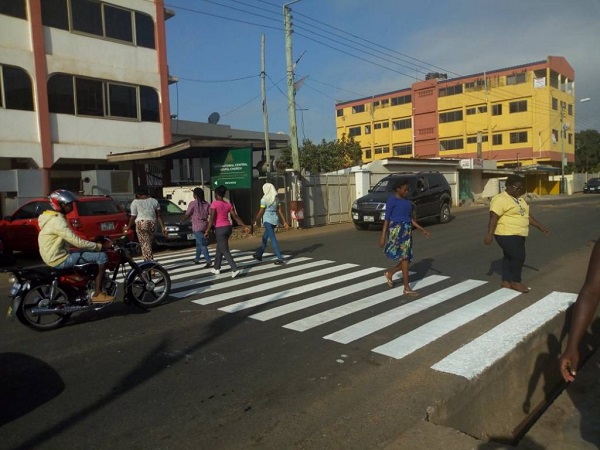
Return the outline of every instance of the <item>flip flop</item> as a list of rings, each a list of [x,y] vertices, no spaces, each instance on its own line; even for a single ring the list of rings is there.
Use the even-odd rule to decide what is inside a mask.
[[[394,284],[392,278],[388,276],[388,272],[384,272],[384,277],[386,278],[386,282],[388,286],[388,287],[393,288],[394,286]]]
[[[416,291],[410,290],[406,290],[406,289],[403,291],[404,295],[413,296],[419,296],[420,294]]]

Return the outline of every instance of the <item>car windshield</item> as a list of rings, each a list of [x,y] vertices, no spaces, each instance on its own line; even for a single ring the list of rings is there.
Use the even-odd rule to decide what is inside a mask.
[[[168,200],[160,199],[159,202],[160,208],[162,213],[173,214],[184,214],[185,212],[178,206],[174,203]]]
[[[77,201],[77,210],[80,216],[89,216],[100,215],[117,214],[121,212],[120,208],[116,203],[108,199],[106,200],[82,201]]]
[[[391,192],[393,189],[396,183],[399,179],[397,178],[387,178],[389,179],[384,179],[380,181],[373,187],[372,192]]]

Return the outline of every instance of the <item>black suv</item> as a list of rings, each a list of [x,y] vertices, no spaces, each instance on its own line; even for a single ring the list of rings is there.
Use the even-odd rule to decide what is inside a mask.
[[[436,218],[441,223],[447,223],[450,219],[451,189],[445,177],[440,172],[421,172],[417,173],[398,173],[387,176],[380,181],[370,190],[368,194],[356,200],[352,206],[352,219],[357,230],[367,230],[370,224],[382,224],[385,219],[385,208],[387,199],[393,194],[393,190],[398,180],[405,179],[409,180],[410,192],[408,198],[416,205],[416,219]]]
[[[591,178],[584,184],[583,191],[585,193],[600,193],[600,178]]]

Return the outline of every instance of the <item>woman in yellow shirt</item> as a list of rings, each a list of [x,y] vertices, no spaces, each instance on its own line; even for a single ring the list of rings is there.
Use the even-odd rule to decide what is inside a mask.
[[[549,230],[535,219],[529,212],[529,206],[521,196],[525,193],[524,180],[517,175],[511,175],[507,177],[505,191],[493,197],[490,206],[488,232],[484,240],[485,245],[490,245],[494,237],[503,251],[502,270],[502,280],[501,287],[510,288],[523,293],[529,292],[529,288],[522,284],[521,279],[522,268],[525,260],[525,240],[528,235],[530,225],[536,227],[546,235],[550,234]]]

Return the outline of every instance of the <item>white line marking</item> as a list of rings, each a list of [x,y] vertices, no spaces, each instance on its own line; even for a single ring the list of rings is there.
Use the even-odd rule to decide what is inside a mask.
[[[412,353],[422,347],[440,338],[446,334],[473,320],[520,295],[519,292],[509,289],[500,289],[478,300],[442,316],[410,332],[372,350],[374,352],[395,358],[400,359]]]
[[[352,302],[290,323],[283,326],[283,327],[301,332],[348,315],[395,298],[400,298],[403,294],[396,289],[388,289],[387,291],[381,292],[365,298],[357,300]],[[449,278],[448,276],[433,275],[409,284],[413,290],[426,287]]]
[[[369,268],[364,270],[327,279],[282,291],[245,301],[234,304],[224,307],[218,309],[226,312],[234,312],[276,301],[295,295],[301,294],[348,280],[369,272]],[[315,272],[314,277],[348,269],[358,266],[355,264],[344,264]],[[305,275],[299,275],[300,281],[307,279]],[[260,292],[258,288],[253,292]]]
[[[324,260],[296,266],[295,264],[305,262],[311,258],[296,258],[288,263],[285,268],[281,268],[281,266],[265,265],[254,267],[250,270],[244,271],[246,276],[239,276],[235,280],[231,279],[230,272],[222,273],[218,275],[209,274],[210,279],[192,280],[180,283],[180,285],[184,285],[194,286],[194,289],[171,294],[172,297],[180,298],[184,298],[209,292],[213,292],[233,287],[237,287],[247,285],[260,280],[279,277],[285,275],[323,265],[332,263],[334,261]],[[238,289],[234,292],[228,294],[229,298],[237,295],[242,291]],[[197,299],[193,302],[200,304],[209,304]],[[229,280],[215,284],[213,281],[226,279]],[[263,271],[269,271],[266,273],[254,275]],[[254,285],[253,290],[258,289]],[[243,268],[242,264],[237,267]]]
[[[408,317],[452,298],[486,283],[485,281],[473,280],[465,280],[465,281],[409,303],[360,322],[331,334],[323,337],[326,339],[345,344],[361,338],[378,330],[382,329]]]
[[[265,321],[309,307],[333,300],[348,295],[379,285],[385,284],[381,276],[376,279],[368,280],[354,285],[346,286],[342,288],[320,294],[314,297],[308,298],[270,309],[250,316],[256,320]],[[370,273],[381,271],[381,268],[372,268]]]
[[[431,368],[438,371],[458,375],[470,380],[478,376],[493,364],[511,351],[528,336],[548,321],[568,308],[577,299],[577,294],[557,292],[553,292],[495,327],[491,330],[460,348],[432,366]]]

